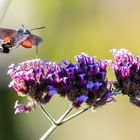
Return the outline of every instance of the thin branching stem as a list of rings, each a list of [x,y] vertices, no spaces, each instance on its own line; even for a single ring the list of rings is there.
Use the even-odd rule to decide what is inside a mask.
[[[47,117],[53,124],[44,134],[40,139],[40,140],[44,140],[48,138],[53,132],[57,127],[61,125],[61,121],[72,111],[73,107],[71,107],[56,121],[55,122],[53,118],[47,111],[47,109],[46,111],[42,105],[40,105],[41,110],[42,110],[45,115],[46,117],[47,115]]]
[[[49,112],[48,114],[48,112],[40,103],[40,106],[39,104],[40,108],[45,115],[52,123],[52,124],[56,124],[56,122],[54,118],[53,119],[52,114],[51,116]]]
[[[59,125],[53,124],[44,134],[40,139],[41,140],[46,140],[53,132],[58,126]]]
[[[66,117],[73,109],[72,105],[62,116],[58,119],[57,124],[60,125],[60,124],[63,120],[65,117],[66,119]]]
[[[44,134],[40,139],[41,140],[46,140],[53,132],[57,127],[65,123],[70,120],[83,113],[89,109],[90,108],[92,107],[87,106],[89,107],[87,107],[82,110],[81,110],[74,114],[70,116],[65,119],[66,116],[72,111],[73,107],[70,107],[56,122],[56,123],[51,126]]]
[[[85,112],[91,108],[91,106],[88,106],[72,115],[71,114],[68,118],[67,116],[73,109],[72,105],[60,118],[56,121],[53,120],[51,115],[41,106],[43,105],[40,105],[41,109],[43,112],[49,119],[50,120],[54,123],[53,124],[44,134],[40,139],[41,140],[46,140],[54,131],[57,127],[67,122],[76,117]],[[112,95],[117,95],[121,94],[121,91],[114,91],[116,90],[112,91]]]
[[[61,124],[65,123],[70,120],[85,112],[91,108],[91,106],[87,106],[89,107],[86,107],[83,109],[68,117],[62,121],[61,120]]]

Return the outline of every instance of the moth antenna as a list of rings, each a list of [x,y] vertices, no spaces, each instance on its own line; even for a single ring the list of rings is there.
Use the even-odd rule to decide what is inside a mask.
[[[30,29],[30,31],[35,30],[42,29],[46,27],[44,26],[41,27]]]
[[[25,27],[22,23],[22,26],[25,30]]]

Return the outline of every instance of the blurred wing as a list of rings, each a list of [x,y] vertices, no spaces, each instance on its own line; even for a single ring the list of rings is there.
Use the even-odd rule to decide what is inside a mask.
[[[26,48],[32,48],[32,46],[38,46],[42,41],[42,40],[39,36],[33,35],[31,34],[28,38],[21,43],[22,46]]]
[[[7,37],[11,36],[11,35],[16,33],[16,30],[3,28],[0,28],[0,39],[2,39],[2,40]]]

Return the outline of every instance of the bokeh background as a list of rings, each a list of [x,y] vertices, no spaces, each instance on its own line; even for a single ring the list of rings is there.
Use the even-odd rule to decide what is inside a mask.
[[[33,33],[42,37],[44,41],[39,47],[39,58],[59,62],[64,58],[74,61],[74,56],[80,52],[84,52],[93,56],[97,56],[97,59],[111,59],[113,58],[110,52],[111,49],[116,48],[125,48],[130,50],[135,55],[140,55],[140,1],[138,0],[81,0],[11,0],[2,22],[0,24],[1,27],[17,29],[23,24],[29,29],[36,27],[45,26],[45,29],[34,31]],[[111,103],[99,109],[94,113],[90,110],[60,127],[50,136],[49,140],[133,140],[140,140],[140,109],[130,104],[127,96],[120,95],[116,97],[117,101],[116,103]],[[24,103],[27,100],[17,96],[15,91],[8,88],[8,86],[10,79],[7,73],[8,66],[12,63],[16,63],[29,59],[35,58],[35,48],[31,49],[27,49],[20,47],[18,49],[14,49],[8,54],[0,54],[0,140],[38,140],[51,125],[47,118],[43,114],[37,106],[36,111],[26,114],[19,114],[15,115],[13,107],[15,102],[17,99]],[[57,96],[56,95],[46,107],[56,119],[68,108],[69,103],[66,99],[62,99]],[[111,69],[108,69],[108,78],[111,80],[116,80]]]

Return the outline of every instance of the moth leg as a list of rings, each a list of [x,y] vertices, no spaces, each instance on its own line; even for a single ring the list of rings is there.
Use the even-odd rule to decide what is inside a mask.
[[[20,45],[16,45],[16,49],[17,48],[21,45],[19,44]]]

